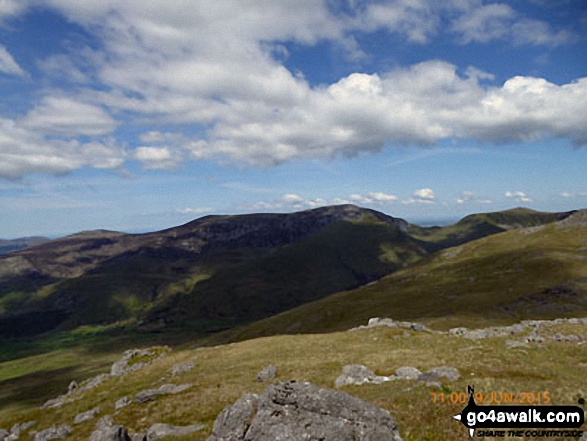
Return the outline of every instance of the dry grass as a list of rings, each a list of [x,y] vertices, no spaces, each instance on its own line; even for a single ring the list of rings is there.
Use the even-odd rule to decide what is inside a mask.
[[[41,429],[54,424],[67,423],[71,425],[77,413],[99,406],[102,414],[114,414],[115,422],[139,431],[145,431],[152,423],[159,422],[181,425],[204,423],[207,429],[188,439],[203,440],[209,435],[214,420],[220,411],[245,393],[262,391],[266,385],[256,383],[256,373],[270,362],[278,366],[278,380],[309,381],[322,387],[332,387],[344,364],[362,363],[380,374],[392,374],[398,367],[408,365],[424,370],[437,366],[448,365],[457,367],[463,376],[459,381],[445,383],[443,391],[427,387],[414,381],[397,381],[384,384],[344,387],[344,391],[388,409],[398,421],[401,433],[406,441],[439,440],[468,440],[464,428],[450,417],[465,407],[459,403],[435,403],[433,393],[464,392],[469,384],[483,392],[550,392],[553,404],[576,404],[579,397],[587,397],[587,386],[584,380],[587,370],[587,354],[583,345],[548,340],[539,348],[506,350],[503,337],[475,342],[462,338],[411,332],[410,338],[404,337],[404,331],[387,328],[373,328],[359,331],[326,334],[267,337],[213,348],[180,350],[144,369],[121,378],[113,378],[98,388],[85,394],[82,398],[59,409],[43,411],[32,409],[0,420],[0,427],[10,427],[14,422],[35,419],[39,422],[33,429]],[[177,395],[160,397],[146,404],[132,404],[115,414],[114,401],[124,396],[133,397],[138,391],[155,387],[168,382],[176,384],[193,383],[192,388]],[[90,421],[74,427],[70,440],[86,440],[96,421]],[[172,378],[170,372],[172,365],[184,361],[194,361],[195,369]],[[587,326],[565,324],[555,332],[587,334]]]

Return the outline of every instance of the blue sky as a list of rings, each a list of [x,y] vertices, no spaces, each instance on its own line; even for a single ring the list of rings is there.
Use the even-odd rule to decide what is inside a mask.
[[[522,205],[547,212],[587,208],[587,7],[583,0],[523,0],[500,1],[466,0],[281,0],[198,0],[157,1],[153,0],[0,0],[0,238],[30,235],[59,236],[83,230],[101,228],[135,232],[168,228],[208,214],[296,211],[330,204],[353,203],[420,223],[451,221],[470,213],[502,210]]]

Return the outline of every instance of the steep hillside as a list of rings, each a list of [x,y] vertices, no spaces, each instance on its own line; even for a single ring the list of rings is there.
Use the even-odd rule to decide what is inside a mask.
[[[587,226],[563,222],[514,230],[481,239],[436,253],[411,266],[358,289],[336,294],[223,335],[214,336],[216,341],[253,338],[259,336],[286,333],[325,332],[346,329],[365,323],[370,317],[386,316],[399,320],[416,320],[440,328],[463,325],[480,326],[498,323],[505,324],[528,318],[549,318],[587,315]]]
[[[240,216],[209,216],[179,227],[154,233],[135,235],[101,231],[78,234],[0,258],[0,335],[35,334],[53,329],[69,329],[85,324],[104,324],[129,319],[139,319],[143,326],[159,326],[189,320],[191,328],[207,332],[264,317],[341,290],[353,288],[389,273],[426,254],[418,242],[406,234],[407,222],[373,211],[350,206],[336,206],[290,214],[267,214]]]

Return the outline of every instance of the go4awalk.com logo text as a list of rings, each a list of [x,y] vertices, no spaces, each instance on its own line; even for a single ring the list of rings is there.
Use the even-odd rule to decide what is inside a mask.
[[[475,435],[482,437],[488,436],[495,437],[532,437],[536,438],[561,437],[577,438],[582,436],[582,431],[578,429],[584,424],[584,412],[582,408],[577,406],[531,405],[476,405],[474,389],[468,386],[469,400],[467,406],[453,418],[461,422],[468,430],[471,437]]]

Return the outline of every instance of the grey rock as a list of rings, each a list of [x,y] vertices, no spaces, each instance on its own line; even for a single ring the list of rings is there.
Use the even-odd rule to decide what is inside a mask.
[[[164,357],[170,349],[165,346],[165,352],[161,353],[158,357],[145,361],[141,361],[136,363],[130,364],[131,359],[149,357],[154,357],[156,353],[155,348],[139,349],[133,349],[125,351],[121,359],[117,361],[111,366],[110,375],[113,376],[120,376],[142,369],[150,365],[154,362]]]
[[[135,398],[135,402],[139,403],[143,403],[151,400],[160,395],[175,394],[179,393],[186,390],[192,386],[191,384],[176,385],[170,384],[163,384],[160,388],[152,390],[145,390],[140,392],[136,394]]]
[[[64,439],[70,434],[72,430],[70,426],[63,424],[59,426],[53,426],[49,428],[37,433],[34,438],[34,441],[46,441],[56,439]]]
[[[35,424],[36,424],[36,420],[32,420],[27,422],[14,424],[10,430],[11,435],[15,435],[18,436],[23,432],[27,430]]]
[[[431,369],[421,374],[417,379],[424,382],[435,381],[441,378],[445,378],[450,381],[454,381],[458,380],[461,376],[459,372],[456,368],[449,366],[439,366]]]
[[[56,408],[60,407],[64,404],[67,397],[66,395],[61,395],[56,398],[46,401],[41,408],[43,409]]]
[[[194,369],[195,365],[195,363],[191,362],[184,362],[180,363],[174,364],[171,370],[171,374],[174,376],[183,373],[188,372]]]
[[[371,383],[376,382],[378,376],[372,371],[363,365],[354,364],[352,365],[347,365],[343,366],[342,373],[335,381],[335,387],[340,387],[350,385],[361,385],[367,383]]]
[[[115,405],[115,409],[118,410],[128,405],[132,402],[130,398],[125,396],[125,397],[122,398],[116,401]]]
[[[131,439],[126,428],[120,425],[111,425],[99,428],[97,428],[91,435],[88,441],[131,441]]]
[[[107,379],[110,377],[108,374],[101,374],[84,382],[80,384],[79,392],[82,392],[93,389],[100,385],[101,384]]]
[[[146,441],[151,441],[159,439],[165,437],[173,437],[186,436],[201,430],[206,426],[202,425],[176,426],[160,423],[156,423],[151,426],[147,431],[146,436]]]
[[[524,341],[527,343],[542,343],[544,340],[545,339],[541,336],[537,335],[532,335],[524,338]]]
[[[258,396],[255,394],[247,394],[238,399],[233,405],[227,407],[220,413],[216,419],[213,427],[212,436],[208,438],[208,441],[236,441],[243,440],[257,412],[258,404]]]
[[[0,441],[4,441],[10,434],[10,432],[9,431],[4,429],[0,429]]]
[[[96,424],[96,428],[99,429],[114,425],[113,424],[113,419],[111,415],[106,415],[101,418],[100,418]]]
[[[403,367],[397,368],[395,372],[395,376],[400,379],[407,379],[414,380],[418,378],[422,373],[416,368],[409,366],[405,366]]]
[[[74,424],[80,424],[86,421],[93,419],[96,415],[96,414],[100,412],[100,408],[99,407],[95,407],[95,408],[79,414],[74,418]]]
[[[297,441],[301,440],[344,441],[401,441],[396,422],[390,414],[385,410],[341,392],[317,387],[308,383],[284,382],[271,385],[258,397],[249,395],[240,399],[234,406],[238,406],[238,412],[231,406],[223,411],[217,419],[211,436],[207,441]]]
[[[68,389],[68,395],[72,393],[79,387],[77,382],[74,380],[69,384]]]
[[[257,376],[257,382],[266,382],[275,379],[277,373],[277,369],[276,366],[272,365],[268,365],[259,372]]]

